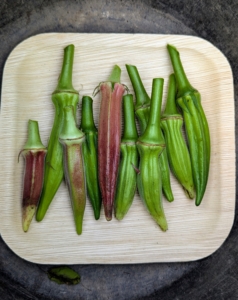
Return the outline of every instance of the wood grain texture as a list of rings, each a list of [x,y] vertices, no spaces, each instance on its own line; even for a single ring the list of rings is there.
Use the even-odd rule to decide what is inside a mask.
[[[130,34],[100,34],[51,33],[34,36],[24,41],[13,50],[6,62],[3,76],[0,127],[0,145],[2,154],[0,158],[0,232],[7,245],[17,254],[23,258],[32,262],[57,264],[98,263],[108,264],[189,261],[199,259],[210,255],[225,241],[233,224],[235,203],[235,138],[233,80],[229,63],[220,51],[207,41],[196,37],[174,35]],[[172,175],[171,181],[175,199],[173,203],[163,202],[169,228],[166,233],[162,232],[149,215],[137,194],[130,210],[124,220],[118,221],[114,218],[111,222],[106,222],[102,209],[100,221],[95,221],[90,203],[87,201],[84,223],[83,234],[78,237],[75,231],[73,217],[68,192],[64,182],[60,187],[43,221],[39,223],[33,220],[28,233],[23,233],[21,221],[21,202],[23,171],[23,160],[17,161],[18,154],[26,140],[28,119],[38,120],[43,143],[47,144],[53,122],[54,110],[51,100],[51,93],[55,89],[60,71],[64,47],[72,42],[75,46],[75,55],[73,79],[74,87],[80,90],[80,96],[91,95],[98,83],[108,78],[114,64],[118,64],[122,69],[122,81],[133,91],[124,64],[135,64],[150,96],[153,77],[165,77],[164,100],[166,99],[168,79],[172,69],[166,47],[167,43],[175,45],[180,51],[185,70],[192,85],[201,92],[203,107],[207,117],[211,133],[211,165],[207,189],[201,206],[196,207],[194,201],[187,199],[182,189]],[[98,94],[94,99],[95,124],[98,125],[100,98]],[[79,107],[78,124],[80,120],[80,108]]]

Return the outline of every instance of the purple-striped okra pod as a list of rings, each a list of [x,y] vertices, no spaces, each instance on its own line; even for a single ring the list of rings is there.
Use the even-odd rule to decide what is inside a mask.
[[[127,213],[133,201],[134,196],[136,191],[136,168],[138,168],[138,153],[137,149],[136,144],[138,137],[135,120],[134,110],[133,95],[129,94],[124,96],[123,97],[123,104],[124,126],[124,130],[122,138],[120,147],[121,151],[121,159],[119,167],[115,200],[115,216],[118,220],[122,220]]]
[[[64,120],[61,132],[59,138],[59,140],[63,147],[63,156],[64,174],[67,186],[69,191],[74,218],[76,231],[79,236],[82,232],[83,218],[85,209],[86,201],[86,185],[84,164],[82,146],[85,140],[84,134],[77,128],[75,119],[74,106],[67,106],[63,108],[64,112]]]
[[[58,84],[55,90],[52,95],[52,99],[55,109],[55,113],[53,127],[51,131],[50,138],[48,144],[48,150],[46,158],[45,171],[44,181],[42,193],[40,201],[37,210],[36,217],[37,221],[42,221],[58,189],[63,179],[63,151],[62,146],[59,141],[59,135],[62,129],[63,124],[64,120],[64,107],[72,105],[74,108],[74,114],[76,114],[76,110],[79,99],[79,93],[74,88],[72,84],[73,63],[74,55],[74,45],[68,45],[64,50],[64,55],[62,67],[60,75],[58,80]]]
[[[24,177],[23,189],[22,206],[22,221],[23,231],[27,232],[33,217],[35,214],[42,190],[44,174],[45,157],[47,152],[47,150],[42,143],[40,137],[38,123],[37,121],[29,120],[28,123],[28,138],[26,143],[24,147],[20,153],[24,158],[25,162]]]
[[[100,83],[99,88],[101,95],[101,101],[99,118],[98,139],[98,155],[99,177],[99,183],[102,195],[102,199],[104,208],[105,216],[109,222],[112,218],[113,205],[116,188],[116,183],[120,158],[121,127],[121,107],[122,99],[125,89],[125,87],[120,82],[121,69],[116,65],[113,70],[108,80],[105,82]]]
[[[93,101],[91,97],[87,96],[83,96],[82,100],[82,104],[81,123],[80,128],[85,134],[85,143],[82,144],[83,150],[83,155],[84,159],[87,189],[88,196],[92,205],[95,219],[97,220],[100,218],[101,204],[102,200],[101,199],[101,195],[98,178],[98,157],[97,153],[98,145],[98,131],[95,125],[93,115]]]
[[[139,74],[137,67],[132,65],[126,65],[127,71],[134,89],[136,101],[135,106],[135,114],[137,117],[140,127],[140,134],[142,135],[146,128],[149,119],[150,109],[150,103],[151,101],[145,89]],[[164,195],[169,202],[172,202],[174,199],[171,187],[170,174],[169,164],[168,162],[167,151],[165,148],[160,156],[159,160],[159,164],[161,169],[162,175],[162,187]],[[162,131],[160,136],[164,139]]]
[[[139,171],[137,177],[137,184],[140,196],[145,204],[150,214],[163,231],[167,231],[168,227],[162,203],[162,176],[160,167],[158,161],[161,154],[164,150],[165,146],[160,127],[160,118],[164,79],[160,78],[154,78],[152,88],[151,106],[148,124],[145,131],[139,138],[137,142],[137,146],[139,153],[140,160],[139,167]]]
[[[182,134],[183,119],[182,115],[178,112],[175,99],[176,97],[176,83],[174,74],[171,74],[169,78],[169,85],[167,101],[165,109],[161,119],[161,126],[164,133],[166,144],[167,152],[171,169],[177,179],[184,189],[187,196],[192,199],[195,197],[195,192],[193,180],[192,170],[190,157],[188,149]]]

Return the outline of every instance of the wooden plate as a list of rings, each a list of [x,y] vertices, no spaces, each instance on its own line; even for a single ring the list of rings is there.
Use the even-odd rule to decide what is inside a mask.
[[[235,197],[235,138],[233,81],[231,69],[227,60],[221,52],[210,43],[197,37],[174,35],[132,34],[100,34],[51,33],[34,36],[24,41],[13,50],[7,60],[3,74],[0,131],[1,140],[0,175],[0,232],[7,245],[17,254],[27,260],[38,263],[67,264],[99,263],[104,264],[162,262],[188,261],[200,259],[209,255],[219,248],[229,234],[234,219]],[[33,220],[28,234],[23,232],[21,222],[21,203],[23,168],[23,160],[17,161],[18,154],[24,145],[26,140],[28,118],[38,120],[43,142],[47,144],[51,129],[54,115],[54,109],[50,96],[56,86],[61,67],[64,47],[72,42],[75,46],[75,54],[73,79],[75,88],[80,90],[80,95],[90,95],[99,82],[106,80],[114,64],[118,64],[122,70],[122,82],[132,89],[125,67],[125,63],[137,65],[148,93],[151,93],[152,77],[165,77],[164,98],[166,98],[168,77],[172,70],[166,47],[167,43],[175,45],[180,51],[185,70],[193,86],[201,92],[203,105],[209,124],[211,135],[211,162],[208,186],[201,206],[196,207],[194,201],[188,200],[175,178],[171,175],[172,185],[175,199],[173,203],[168,203],[164,198],[163,202],[169,228],[166,233],[162,232],[147,212],[140,198],[136,195],[132,207],[124,220],[119,222],[115,218],[110,222],[106,222],[102,209],[100,221],[95,221],[89,200],[86,208],[83,233],[80,237],[76,235],[68,192],[64,182],[60,187],[43,221],[39,223]],[[97,95],[94,99],[95,121],[98,125],[98,115],[101,96]],[[80,119],[80,107],[77,119]]]

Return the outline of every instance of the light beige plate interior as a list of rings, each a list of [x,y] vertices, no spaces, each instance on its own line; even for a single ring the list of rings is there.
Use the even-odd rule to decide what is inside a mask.
[[[214,252],[226,239],[233,224],[235,201],[235,152],[233,80],[231,69],[227,60],[220,51],[207,41],[196,37],[174,35],[130,34],[101,34],[51,33],[34,36],[24,41],[13,50],[7,60],[4,70],[2,88],[0,139],[1,154],[0,159],[0,232],[7,245],[17,254],[23,258],[32,262],[57,264],[98,263],[114,264],[123,263],[167,262],[196,260],[207,256]],[[73,78],[74,87],[80,90],[80,95],[91,95],[98,83],[107,79],[114,64],[118,64],[122,70],[122,82],[132,89],[125,67],[125,63],[137,65],[148,93],[151,93],[152,77],[165,77],[164,100],[166,100],[168,77],[172,70],[166,47],[167,43],[175,45],[180,51],[185,70],[193,86],[201,92],[203,105],[209,124],[211,135],[211,163],[208,185],[202,204],[197,208],[193,201],[187,199],[182,189],[172,175],[172,185],[175,201],[169,204],[164,198],[163,203],[168,222],[169,229],[166,233],[162,232],[147,212],[140,198],[136,195],[132,207],[124,220],[119,222],[114,218],[110,223],[105,220],[103,210],[99,221],[94,220],[91,205],[87,203],[82,237],[76,235],[68,192],[63,182],[43,221],[39,223],[33,220],[28,234],[23,232],[21,224],[21,203],[23,168],[23,159],[18,163],[18,154],[26,142],[27,126],[28,119],[38,120],[43,143],[47,144],[53,122],[54,108],[51,99],[51,93],[55,89],[62,61],[64,47],[72,42],[75,46],[75,54]],[[94,99],[95,121],[98,125],[98,115],[101,96],[97,95]],[[80,111],[77,120],[80,121]]]

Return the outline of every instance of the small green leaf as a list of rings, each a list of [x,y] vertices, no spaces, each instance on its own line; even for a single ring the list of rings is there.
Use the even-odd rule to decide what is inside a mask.
[[[59,284],[63,284],[74,285],[79,283],[80,281],[80,275],[72,269],[66,266],[62,266],[58,267],[53,267],[49,269],[47,273],[50,280],[54,281]]]

